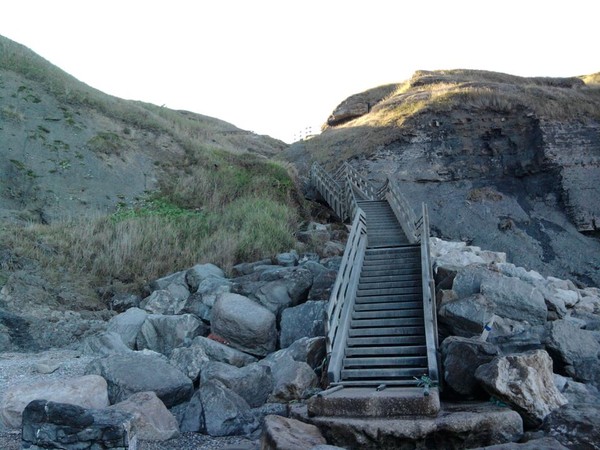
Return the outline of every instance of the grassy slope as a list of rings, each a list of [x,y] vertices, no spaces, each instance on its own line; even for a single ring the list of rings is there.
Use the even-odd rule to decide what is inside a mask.
[[[458,108],[474,111],[481,110],[509,113],[520,111],[534,114],[541,118],[558,120],[591,118],[600,119],[600,74],[569,78],[554,78],[538,77],[528,78],[493,72],[470,70],[445,70],[432,72],[418,70],[409,81],[397,84],[393,92],[373,105],[369,113],[334,127],[325,127],[319,138],[304,144],[315,159],[335,166],[339,161],[360,155],[368,155],[379,147],[389,144],[410,130],[420,116],[429,113],[449,112]],[[366,92],[362,97],[370,97]]]
[[[264,157],[278,152],[285,146],[282,142],[243,131],[226,122],[197,114],[171,110],[144,103],[128,101],[109,96],[80,82],[21,45],[0,37],[0,76],[5,70],[33,82],[65,108],[74,108],[102,121],[118,122],[133,129],[166,135],[184,151],[184,157],[169,155],[170,148],[152,149],[162,157],[161,174],[157,190],[140,199],[133,205],[123,205],[117,213],[91,220],[56,222],[50,225],[32,224],[25,226],[0,222],[0,252],[10,256],[0,261],[0,286],[5,283],[11,272],[24,266],[22,261],[33,260],[44,268],[46,279],[53,280],[78,279],[81,290],[89,291],[89,287],[118,283],[125,289],[132,289],[144,282],[201,262],[213,262],[227,269],[237,262],[269,256],[294,246],[293,232],[297,225],[300,202],[295,183],[287,168]],[[111,152],[114,137],[109,133],[99,133],[97,139],[88,141],[85,147],[100,152]],[[0,101],[3,118],[19,113]],[[69,278],[60,274],[60,267],[67,269]]]

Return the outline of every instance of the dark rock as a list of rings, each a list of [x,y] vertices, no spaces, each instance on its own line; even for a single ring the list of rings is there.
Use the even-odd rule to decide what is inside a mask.
[[[258,356],[264,356],[275,350],[277,343],[277,332],[275,315],[264,307],[243,296],[236,294],[222,294],[213,307],[212,322],[212,332],[228,341],[234,348]]]
[[[327,269],[315,275],[313,283],[308,295],[308,300],[329,300],[333,286],[337,277],[337,271]]]
[[[546,434],[553,437],[566,446],[573,449],[590,450],[598,450],[600,441],[600,410],[596,404],[584,403],[586,404],[567,404],[549,414],[545,419],[542,428]]]
[[[241,351],[205,337],[199,336],[192,341],[192,347],[196,346],[200,347],[209,358],[211,361],[217,361],[240,367],[250,364],[257,361],[257,358]]]
[[[127,412],[107,409],[99,410],[88,410],[74,405],[52,402],[44,400],[34,400],[25,409],[23,413],[22,448],[41,449],[49,448],[76,449],[84,449],[91,448],[123,450],[136,447],[136,432],[133,423],[133,416]]]
[[[203,365],[201,373],[200,383],[201,385],[212,380],[218,380],[225,386],[242,397],[247,402],[249,406],[255,408],[263,405],[266,401],[274,386],[274,382],[270,367],[254,363],[241,368],[215,361],[209,361]]]
[[[206,433],[205,424],[204,408],[202,402],[200,391],[196,391],[186,406],[180,421],[180,432],[195,432]]]
[[[555,356],[559,365],[571,365],[577,362],[585,360],[597,359],[600,354],[600,344],[595,337],[593,332],[581,329],[579,325],[575,322],[570,320],[558,320],[548,324],[548,333],[546,345],[550,353]]]
[[[192,341],[196,336],[208,334],[208,327],[202,322],[194,316],[190,314],[178,315],[169,315],[149,314],[142,326],[138,335],[136,343],[138,349],[149,349],[165,355],[170,356],[174,349],[178,347],[190,345]]]
[[[185,307],[188,296],[189,298],[189,293],[185,296],[176,297],[168,290],[157,290],[152,292],[149,296],[144,298],[140,304],[140,307],[150,313],[155,314],[164,314],[173,315],[182,313]]]
[[[147,292],[150,294],[157,291],[165,291],[169,292],[175,301],[179,303],[185,300],[190,295],[190,291],[186,279],[186,272],[182,271],[181,272],[177,272],[156,280],[150,282],[146,288]]]
[[[274,381],[274,387],[268,401],[277,402],[285,402],[302,399],[312,394],[318,384],[318,380],[316,375],[312,368],[306,363],[293,360],[289,354],[282,353],[276,358],[267,358],[258,363],[270,367]]]
[[[324,301],[307,301],[306,303],[283,310],[281,314],[280,327],[280,347],[283,348],[287,347],[299,339],[305,337],[313,337],[324,336],[325,332],[325,328],[326,314],[328,302]]]
[[[152,391],[169,407],[188,400],[193,395],[193,388],[192,381],[184,374],[157,356],[153,356],[131,353],[127,355],[115,355],[92,361],[86,368],[86,374],[93,374],[100,375],[107,380],[109,400],[111,404],[117,403],[127,399],[131,395],[138,392]]]
[[[297,265],[299,260],[299,255],[295,250],[290,252],[277,254],[275,258],[276,263],[281,266],[286,267],[292,267]]]
[[[185,272],[185,280],[190,292],[192,293],[196,292],[201,282],[209,278],[224,278],[225,274],[222,269],[213,264],[207,263],[209,264],[199,264],[194,266]]]
[[[201,370],[204,365],[209,359],[209,358],[204,350],[201,346],[193,345],[189,347],[181,347],[174,349],[170,356],[169,363],[180,370],[195,383],[199,378]]]
[[[523,443],[511,443],[501,444],[483,447],[479,447],[472,450],[568,450],[568,448],[560,444],[556,439],[549,437],[545,437],[543,438],[530,440]]]
[[[233,266],[232,273],[234,277],[238,277],[246,275],[253,273],[256,267],[261,266],[272,264],[270,259],[266,259],[255,262],[251,263],[243,263]]]
[[[452,334],[460,336],[469,337],[481,334],[485,325],[492,317],[494,313],[494,304],[481,294],[475,294],[468,297],[449,301],[444,301],[439,310],[439,319],[441,324],[446,325]]]
[[[107,331],[97,335],[86,338],[82,345],[82,352],[87,355],[106,356],[113,354],[124,354],[133,351],[128,346],[123,343],[120,335],[114,332]]]
[[[133,294],[123,293],[118,293],[113,296],[110,301],[109,305],[111,309],[119,313],[122,313],[131,308],[138,307],[142,300],[141,296]]]
[[[474,397],[481,397],[484,393],[483,389],[475,378],[475,372],[478,367],[491,361],[500,354],[498,349],[495,345],[476,339],[474,339],[452,336],[445,339],[441,345],[441,349],[444,372],[444,379],[447,385],[457,393],[467,398]]]

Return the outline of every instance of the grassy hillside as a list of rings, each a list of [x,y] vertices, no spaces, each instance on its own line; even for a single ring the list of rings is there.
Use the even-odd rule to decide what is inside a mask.
[[[600,119],[600,73],[573,78],[522,77],[493,72],[470,70],[443,70],[434,72],[417,71],[410,80],[395,85],[378,87],[349,98],[338,108],[354,101],[369,100],[369,112],[334,126],[325,125],[319,139],[302,143],[315,159],[334,164],[338,161],[361,155],[368,155],[378,148],[389,144],[410,133],[411,128],[423,122],[422,117],[428,115],[433,119],[435,115],[461,110],[476,114],[480,111],[508,114],[523,113],[551,120]]]
[[[124,289],[132,289],[151,279],[203,262],[212,262],[227,269],[237,262],[265,257],[294,247],[293,233],[297,227],[301,206],[294,180],[286,165],[273,162],[266,157],[280,152],[286,144],[269,137],[256,135],[214,118],[111,97],[80,82],[21,45],[0,36],[0,127],[4,137],[0,145],[0,172],[5,183],[0,183],[1,210],[0,219],[0,288],[14,270],[41,268],[49,281],[60,283],[72,280],[79,290],[93,298],[93,287],[118,284]]]

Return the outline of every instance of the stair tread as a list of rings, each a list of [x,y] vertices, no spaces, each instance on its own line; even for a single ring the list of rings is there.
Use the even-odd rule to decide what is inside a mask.
[[[386,327],[414,326],[423,325],[423,317],[393,318],[378,318],[374,319],[370,318],[360,319],[353,319],[351,322],[351,327],[354,328]]]
[[[381,311],[402,310],[406,310],[423,309],[423,304],[422,299],[417,300],[403,301],[373,302],[367,302],[361,303],[359,302],[355,303],[355,311]]]
[[[375,337],[380,336],[424,336],[424,326],[403,326],[399,327],[385,327],[363,328],[350,328],[348,332],[349,337],[366,337],[371,336]]]
[[[425,345],[425,336],[414,336],[410,335],[408,336],[387,336],[365,337],[351,337],[347,339],[347,347],[364,347],[384,345],[389,345],[393,346],[413,344],[416,345]]]
[[[384,319],[405,318],[418,317],[423,318],[423,308],[422,308],[408,309],[384,310],[362,311],[353,311],[352,316],[352,320],[373,319],[380,320]]]
[[[416,367],[414,368],[381,368],[373,369],[375,368],[361,369],[342,369],[341,374],[342,380],[355,378],[379,378],[383,379],[388,378],[410,378],[422,375],[427,372],[427,367]]]
[[[425,356],[427,350],[425,345],[406,345],[402,346],[395,346],[373,347],[348,347],[344,350],[347,357],[358,356],[364,356],[387,355],[391,354],[414,355],[420,355]]]
[[[369,367],[379,368],[384,366],[392,368],[395,367],[423,367],[427,365],[427,356],[377,356],[375,357],[362,357],[344,358],[343,365],[344,369],[350,368]]]

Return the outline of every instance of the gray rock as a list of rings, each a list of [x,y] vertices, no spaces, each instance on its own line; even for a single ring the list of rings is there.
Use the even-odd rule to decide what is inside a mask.
[[[263,266],[271,264],[271,259],[266,259],[250,263],[243,263],[233,266],[232,273],[234,277],[238,277],[246,275],[253,273],[256,267]]]
[[[138,307],[142,300],[141,296],[133,294],[123,293],[116,293],[111,299],[109,304],[111,309],[119,313],[122,313],[128,310],[128,309]]]
[[[295,361],[307,363],[312,369],[323,366],[326,355],[325,337],[321,337],[305,338],[307,337],[297,340],[288,347],[272,354],[267,357],[268,360],[272,356],[277,360],[277,354],[289,355]]]
[[[572,449],[590,449],[598,450],[600,441],[600,410],[596,404],[585,403],[583,404],[567,404],[552,412],[546,417],[542,426],[542,430],[548,435],[555,438],[564,445]]]
[[[264,307],[243,296],[236,294],[223,294],[218,299],[213,308],[212,325],[212,332],[230,342],[232,346],[242,351],[259,356],[264,356],[275,350],[277,341],[276,319],[274,314]]]
[[[217,361],[240,367],[250,364],[257,361],[255,357],[231,347],[220,343],[212,339],[200,336],[197,336],[192,342],[191,347],[197,346],[201,348],[211,361]]]
[[[439,319],[440,323],[446,325],[452,334],[460,336],[469,337],[481,334],[486,323],[490,320],[494,313],[494,304],[481,294],[475,294],[468,297],[450,301],[443,302],[439,310]]]
[[[521,443],[509,443],[483,447],[479,447],[472,450],[568,450],[568,448],[559,443],[560,442],[553,438],[549,437],[543,437],[545,438],[536,439]]]
[[[314,274],[314,280],[308,295],[308,300],[329,300],[333,286],[335,282],[337,275],[337,271],[327,269],[317,274]]]
[[[136,339],[139,332],[148,315],[147,312],[139,308],[131,308],[126,311],[114,317],[108,322],[107,331],[116,333],[120,335],[123,342],[131,349],[135,349]]]
[[[20,428],[22,415],[25,408],[32,400],[43,399],[59,403],[66,403],[79,406],[83,408],[103,408],[109,405],[109,399],[106,380],[100,376],[94,375],[88,375],[64,380],[42,381],[18,385],[7,389],[4,393],[0,405],[0,424],[8,428]]]
[[[305,301],[313,281],[313,276],[311,271],[302,267],[290,267],[286,268],[278,268],[264,271],[260,276],[260,281],[284,281],[286,288],[291,300],[291,305],[296,305]]]
[[[453,282],[452,289],[456,294],[458,298],[464,298],[469,297],[475,294],[481,293],[481,286],[482,282],[501,278],[501,274],[490,270],[484,265],[470,265],[458,270]]]
[[[269,367],[254,363],[241,368],[215,361],[204,363],[201,373],[200,383],[201,385],[212,380],[217,380],[230,389],[239,395],[247,402],[249,406],[255,408],[263,405],[266,401],[274,386],[274,381]]]
[[[199,264],[194,266],[188,270],[185,274],[185,280],[189,288],[190,292],[196,292],[202,281],[211,278],[224,278],[225,274],[222,269],[213,264],[207,263],[209,264]]]
[[[262,450],[301,449],[309,449],[317,445],[322,445],[327,444],[327,442],[317,427],[300,421],[295,419],[287,418],[276,415],[265,416],[261,445]]]
[[[593,332],[581,329],[576,323],[568,320],[558,320],[548,324],[548,335],[546,345],[550,352],[557,357],[559,363],[566,365],[571,365],[579,361],[587,359],[597,359],[600,353],[600,344],[595,337]]]
[[[300,305],[283,310],[281,314],[280,327],[280,347],[283,348],[287,347],[299,339],[305,337],[313,337],[324,336],[325,332],[325,328],[326,314],[328,302],[322,301],[308,301]]]
[[[188,296],[177,299],[169,290],[158,290],[152,292],[148,297],[144,298],[140,304],[140,307],[150,313],[155,314],[166,314],[170,315],[179,314],[184,310]]]
[[[197,336],[207,334],[208,330],[207,326],[194,316],[190,314],[176,315],[165,315],[151,314],[147,318],[141,328],[137,338],[137,349],[148,349],[170,356],[174,349],[178,347],[190,345],[193,339]]]
[[[475,339],[452,336],[447,338],[442,342],[441,349],[444,372],[444,379],[447,385],[459,394],[467,398],[476,396],[479,397],[484,392],[474,375],[477,368],[482,365],[490,362],[497,356],[499,356],[499,350],[495,345]]]
[[[177,272],[153,281],[148,285],[147,289],[151,292],[162,290],[168,291],[173,297],[175,301],[179,303],[185,300],[189,296],[191,292],[186,281],[186,272],[183,271]]]
[[[600,359],[596,358],[588,358],[576,361],[571,365],[565,367],[566,373],[575,378],[586,383],[588,383],[600,389]]]
[[[292,267],[297,265],[299,260],[299,256],[296,251],[292,250],[291,252],[277,254],[275,258],[277,264],[284,267]]]
[[[259,426],[259,422],[252,413],[251,409],[244,399],[218,381],[209,381],[206,383],[202,384],[198,392],[204,415],[204,428],[207,434],[214,436],[220,436],[243,435],[254,432]]]
[[[342,259],[342,257],[340,256],[332,256],[334,257],[330,257],[322,258],[320,261],[321,264],[328,269],[338,271],[340,267]]]
[[[559,392],[554,383],[552,368],[552,361],[549,355],[543,350],[537,350],[528,353],[495,358],[492,362],[481,366],[475,371],[475,377],[490,394],[511,405],[521,414],[526,423],[536,426],[541,424],[544,418],[552,411],[567,403],[567,399]]]
[[[187,376],[194,382],[198,381],[200,374],[200,372],[205,362],[209,361],[209,358],[203,348],[197,345],[192,345],[189,347],[181,347],[174,349],[168,362],[173,366],[177,368]]]
[[[282,311],[292,305],[293,303],[288,291],[288,284],[283,280],[277,280],[275,281],[267,282],[259,287],[254,293],[254,295],[261,305],[262,305],[278,317]]]
[[[517,278],[501,277],[503,278],[489,279],[481,283],[481,293],[494,304],[494,312],[499,316],[520,321],[526,321],[533,325],[545,324],[548,314],[548,312],[544,298],[537,288]]]
[[[85,339],[82,345],[82,351],[84,355],[107,356],[113,354],[122,354],[132,352],[132,351],[122,340],[121,336],[114,332],[107,331],[97,335],[91,336]]]
[[[232,284],[229,280],[222,278],[211,277],[201,281],[197,289],[196,293],[202,295],[202,302],[208,307],[212,308],[218,296],[222,294],[231,292],[232,288]]]
[[[264,359],[258,363],[270,367],[274,380],[274,388],[268,400],[272,402],[285,402],[302,399],[312,394],[318,384],[318,380],[316,375],[312,368],[306,363],[293,360],[288,354],[283,354],[275,359]]]
[[[193,385],[190,379],[179,370],[169,364],[159,357],[132,353],[127,355],[115,355],[92,361],[85,369],[87,374],[101,375],[108,384],[108,396],[111,404],[119,403],[137,392],[152,391],[161,399],[166,406],[170,407],[188,400],[193,395]]]
[[[165,441],[179,436],[179,426],[176,419],[157,396],[154,392],[141,392],[132,395],[126,400],[111,406],[108,408],[129,413],[133,416],[133,423],[138,439],[154,441]]]
[[[264,427],[265,418],[270,415],[276,415],[284,417],[289,417],[289,406],[284,403],[265,403],[264,405],[252,409],[252,413],[260,423],[261,427]]]
[[[100,410],[89,410],[75,405],[42,400],[35,400],[28,404],[23,414],[22,448],[32,449],[88,449],[95,448],[121,450],[136,447],[137,438],[132,415],[124,411],[106,409]]]

